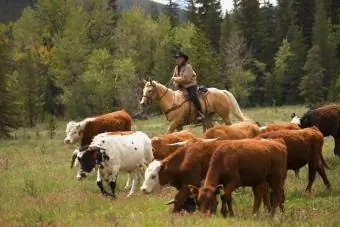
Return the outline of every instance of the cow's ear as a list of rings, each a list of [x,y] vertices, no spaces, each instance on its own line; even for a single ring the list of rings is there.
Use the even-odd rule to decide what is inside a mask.
[[[217,196],[218,194],[223,195],[224,193],[224,188],[223,184],[221,184],[217,186],[216,185],[215,192],[214,192]]]
[[[293,118],[297,115],[294,113],[293,113],[291,114],[291,118]]]
[[[143,81],[144,85],[148,82],[148,80],[147,82],[144,78]]]
[[[192,195],[193,196],[197,197],[199,192],[199,188],[193,185],[188,185],[189,190]]]

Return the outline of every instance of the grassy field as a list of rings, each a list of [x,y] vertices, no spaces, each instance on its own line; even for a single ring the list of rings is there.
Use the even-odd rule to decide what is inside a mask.
[[[253,198],[251,192],[248,188],[239,190],[233,194],[235,218],[222,218],[220,214],[210,217],[204,217],[197,214],[190,215],[186,214],[172,215],[169,210],[172,208],[163,204],[174,196],[175,190],[171,188],[164,188],[160,194],[154,195],[144,195],[139,192],[132,198],[126,198],[127,192],[122,189],[126,180],[126,175],[120,173],[118,187],[118,199],[112,200],[101,196],[95,182],[95,173],[90,174],[88,178],[81,182],[76,181],[75,169],[70,169],[70,157],[74,147],[63,144],[65,122],[58,122],[55,139],[49,139],[45,124],[33,129],[20,129],[15,132],[17,140],[0,141],[0,226],[82,226],[216,226],[279,226],[340,226],[340,161],[335,158],[333,152],[333,139],[326,138],[323,152],[332,169],[326,171],[333,188],[332,192],[326,191],[318,175],[314,184],[312,196],[303,193],[307,183],[306,168],[303,168],[300,174],[300,179],[295,178],[293,173],[289,172],[285,186],[286,192],[285,215],[277,214],[275,218],[270,218],[261,208],[261,214],[255,218],[251,216]],[[292,111],[301,114],[305,109],[300,106],[289,106],[291,107],[245,109],[244,111],[247,116],[263,124],[274,122],[288,122]],[[167,123],[163,117],[158,117],[145,121],[136,121],[135,129],[141,130],[152,136],[165,132]],[[200,127],[186,127],[199,136],[203,133]]]

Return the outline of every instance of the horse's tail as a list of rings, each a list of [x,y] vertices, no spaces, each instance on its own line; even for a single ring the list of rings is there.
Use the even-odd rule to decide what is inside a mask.
[[[238,104],[238,103],[235,98],[232,94],[233,93],[228,92],[227,90],[223,90],[223,91],[227,96],[228,97],[231,104],[231,113],[240,120],[243,121],[250,121],[250,119],[249,119],[243,115],[243,114]]]

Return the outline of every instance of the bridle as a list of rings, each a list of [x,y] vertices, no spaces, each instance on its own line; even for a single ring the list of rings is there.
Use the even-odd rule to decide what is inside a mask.
[[[160,100],[165,96],[169,89],[170,88],[166,87],[166,91],[158,98],[155,100]],[[152,100],[152,97],[150,96],[144,95],[141,97],[146,98],[149,100]],[[154,87],[155,88],[157,87],[151,84],[150,86]]]

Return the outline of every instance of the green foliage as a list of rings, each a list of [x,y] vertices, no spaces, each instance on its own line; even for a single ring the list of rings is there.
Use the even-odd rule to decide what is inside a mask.
[[[246,42],[242,36],[233,30],[230,36],[229,40],[224,50],[224,55],[226,60],[225,65],[226,70],[228,74],[228,78],[230,83],[230,90],[234,95],[241,105],[248,105],[248,99],[251,93],[251,83],[255,80],[255,76],[250,70],[245,70],[245,66],[250,63],[251,57],[250,51],[247,47]]]
[[[219,42],[221,26],[222,19],[222,15],[221,4],[219,0],[195,0],[195,4],[197,5],[197,14],[195,18],[196,20],[196,26],[201,29],[205,38],[208,40],[216,52],[219,50]]]
[[[324,88],[322,83],[324,76],[325,69],[322,66],[319,46],[315,45],[308,52],[307,59],[304,68],[306,75],[302,79],[300,86],[301,95],[303,96],[306,103],[310,105],[314,105],[319,103],[324,100],[324,92],[325,88]]]
[[[292,55],[290,45],[286,38],[284,39],[279,49],[275,55],[274,60],[274,69],[273,71],[266,79],[265,85],[266,89],[267,101],[281,105],[283,103],[284,95],[284,91],[283,87],[285,78],[289,69],[289,64],[288,66],[289,59]]]
[[[305,62],[306,50],[306,46],[303,39],[302,33],[299,27],[294,19],[292,19],[291,24],[288,31],[287,38],[290,44],[292,56],[288,60],[288,71],[285,77],[284,85],[285,99],[285,103],[298,103],[302,101],[299,95],[299,91],[298,87],[302,77],[304,74],[303,69],[302,69]]]
[[[17,128],[20,124],[20,119],[17,118],[19,111],[20,111],[16,96],[17,80],[10,75],[11,68],[10,59],[11,59],[10,52],[11,45],[10,41],[4,36],[2,32],[7,31],[0,31],[0,95],[0,138],[6,138],[10,137],[11,130]]]

